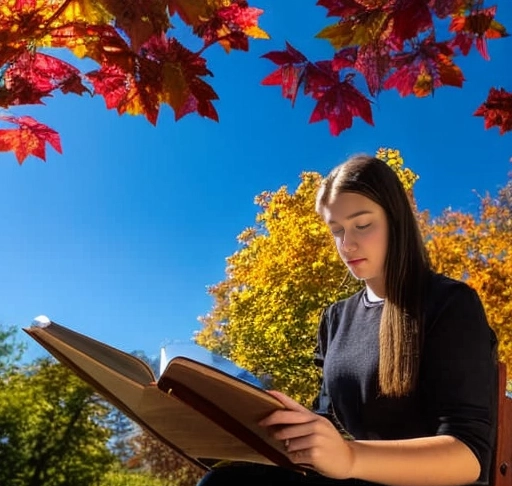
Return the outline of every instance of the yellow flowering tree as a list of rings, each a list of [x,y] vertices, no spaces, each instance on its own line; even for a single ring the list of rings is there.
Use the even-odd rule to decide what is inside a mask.
[[[413,192],[414,185],[420,177],[410,169],[404,166],[404,160],[398,149],[381,148],[376,152],[376,157],[386,162],[395,172],[398,176],[410,199],[414,206],[416,205]]]
[[[351,278],[339,259],[328,230],[314,210],[314,199],[321,177],[317,172],[302,173],[299,187],[292,194],[285,186],[274,192],[264,192],[254,199],[261,209],[254,224],[239,235],[240,249],[227,258],[226,279],[208,289],[215,302],[210,313],[200,318],[204,328],[197,334],[197,342],[226,356],[259,376],[270,374],[273,386],[308,404],[317,391],[318,371],[313,364],[312,356],[316,340],[318,319],[322,309],[338,299],[349,296],[360,288],[360,283]],[[431,218],[428,211],[418,212],[412,191],[419,176],[405,166],[399,150],[382,148],[375,154],[390,165],[397,173],[409,195],[418,217],[435,270],[464,281],[477,290],[483,302],[490,323],[498,335],[500,359],[512,370],[512,257],[512,179],[494,198],[489,195],[480,198],[481,207],[477,215],[447,210],[438,218]]]
[[[254,200],[261,208],[256,224],[239,234],[240,249],[227,259],[226,279],[208,290],[215,300],[212,313],[202,318],[204,329],[197,337],[198,343],[220,350],[240,365],[259,375],[270,374],[273,386],[305,401],[310,401],[319,379],[312,358],[320,310],[336,299],[344,297],[356,290],[356,284],[347,278],[346,270],[341,266],[335,249],[330,240],[328,230],[314,210],[314,197],[321,176],[311,173],[303,173],[297,190],[292,195],[285,186],[273,193],[265,191]]]
[[[478,292],[483,302],[489,322],[496,332],[499,340],[499,358],[506,363],[510,377],[512,370],[512,197],[512,178],[498,193],[495,198],[488,194],[480,198],[480,207],[477,215],[458,211],[446,210],[441,216],[430,221],[424,217],[422,221],[422,228],[427,240],[427,245],[434,268],[438,271],[465,281]]]
[[[361,284],[351,277],[339,259],[328,228],[314,210],[316,192],[322,177],[317,173],[307,172],[302,174],[298,188],[292,194],[285,185],[275,192],[265,192],[256,197],[255,201],[261,209],[257,216],[255,225],[245,230],[239,235],[240,249],[227,259],[226,279],[208,290],[214,301],[212,312],[200,318],[204,327],[197,337],[198,343],[222,353],[259,376],[267,374],[272,377],[272,386],[285,392],[305,403],[310,403],[317,390],[318,372],[312,359],[319,317],[322,309],[334,301],[348,296],[357,291]],[[411,171],[403,168],[403,160],[397,150],[381,149],[378,155],[389,163],[409,186],[410,191],[417,178]]]

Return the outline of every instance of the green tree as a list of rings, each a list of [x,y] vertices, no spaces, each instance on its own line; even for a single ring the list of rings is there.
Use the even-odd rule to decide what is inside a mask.
[[[13,371],[14,367],[19,361],[22,355],[24,348],[23,344],[17,341],[16,337],[18,332],[14,326],[8,327],[0,325],[0,377],[4,376]]]
[[[107,418],[111,409],[91,389],[66,368],[48,359],[42,359],[9,375],[2,375],[0,382],[0,429],[2,433],[0,444],[0,485],[5,486],[31,486],[94,485],[110,467],[115,459],[106,446],[111,433],[107,425]]]
[[[128,470],[116,467],[106,473],[98,484],[98,486],[175,486],[174,484],[159,478],[153,476],[147,472],[128,471]]]

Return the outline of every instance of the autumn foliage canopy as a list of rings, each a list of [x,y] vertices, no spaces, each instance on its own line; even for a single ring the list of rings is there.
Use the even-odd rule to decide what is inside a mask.
[[[41,104],[54,93],[103,96],[107,109],[115,109],[120,114],[144,115],[151,124],[156,124],[161,106],[169,104],[178,120],[191,112],[218,121],[218,114],[213,102],[219,98],[207,80],[212,73],[203,54],[206,48],[218,43],[228,52],[232,49],[249,50],[249,38],[267,39],[269,35],[257,25],[263,10],[250,6],[246,0],[3,0],[0,4],[0,109],[0,151],[13,151],[20,164],[31,154],[45,160],[47,143],[61,153],[61,142],[57,131],[28,116],[15,116],[6,110],[16,106]],[[294,102],[301,90],[317,102],[309,121],[327,120],[332,134],[336,135],[352,126],[354,116],[373,124],[372,101],[381,91],[395,89],[402,95],[426,96],[443,86],[463,87],[464,75],[455,62],[457,55],[468,55],[474,48],[487,60],[487,41],[507,36],[505,27],[495,19],[496,7],[484,7],[482,1],[448,0],[318,0],[316,4],[336,20],[316,35],[332,44],[335,53],[331,59],[312,62],[288,43],[284,51],[273,51],[263,56],[277,65],[277,69],[263,80],[263,85],[280,85],[284,96]],[[502,134],[512,129],[512,94],[501,87],[492,87],[487,98],[473,114],[484,117],[486,128],[496,126]],[[196,52],[186,47],[176,36],[178,24],[184,24],[200,42],[201,46]],[[68,61],[72,58],[93,60],[98,68],[84,73]],[[441,28],[439,24],[446,21],[449,29]]]
[[[485,60],[489,59],[487,41],[507,36],[505,27],[495,19],[497,7],[485,7],[482,1],[452,0],[318,0],[317,5],[325,8],[328,16],[336,20],[320,31],[316,37],[329,41],[335,51],[332,59],[312,62],[290,44],[282,51],[273,51],[264,56],[279,67],[262,81],[266,85],[281,85],[283,96],[294,102],[301,89],[317,102],[309,122],[328,120],[331,134],[336,135],[352,126],[354,117],[359,117],[373,126],[371,102],[381,91],[396,89],[400,95],[422,97],[433,94],[435,90],[443,86],[462,87],[465,80],[462,71],[455,61],[457,55],[466,56],[475,48]],[[512,129],[512,94],[503,89],[491,88],[487,99],[473,114],[485,117],[485,128],[498,126],[501,134]],[[447,34],[444,21],[449,21]],[[361,79],[365,88],[359,88]]]
[[[108,109],[115,109],[121,114],[144,115],[152,124],[156,124],[161,104],[167,104],[174,110],[176,121],[191,112],[218,121],[218,114],[212,102],[218,98],[213,88],[204,79],[212,74],[202,53],[209,46],[218,43],[228,52],[232,49],[248,50],[248,37],[269,38],[258,26],[258,17],[263,11],[250,6],[242,0],[3,0],[0,4],[0,107],[5,109],[19,105],[42,104],[44,99],[58,91],[80,95],[87,93],[103,96]],[[0,119],[10,127],[0,130],[0,151],[13,150],[20,164],[30,153],[45,160],[46,142],[61,153],[60,137],[56,131],[28,116],[1,115]],[[199,52],[190,51],[174,35],[173,20],[184,22],[203,43]],[[97,69],[86,73],[62,59],[64,48],[78,58],[87,58],[97,63]]]

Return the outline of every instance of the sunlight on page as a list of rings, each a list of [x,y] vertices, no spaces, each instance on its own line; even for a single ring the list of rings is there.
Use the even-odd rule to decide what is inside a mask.
[[[174,358],[179,356],[192,359],[206,365],[210,366],[223,372],[247,382],[262,389],[266,388],[263,382],[247,370],[240,367],[231,361],[201,346],[191,343],[173,343],[162,347],[160,354],[160,376],[163,374],[169,362]]]

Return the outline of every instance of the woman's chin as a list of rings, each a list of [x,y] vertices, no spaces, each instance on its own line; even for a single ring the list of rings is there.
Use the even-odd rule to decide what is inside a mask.
[[[366,280],[367,278],[367,276],[365,274],[365,272],[359,271],[356,270],[358,269],[350,269],[350,272],[353,277],[358,280]]]

